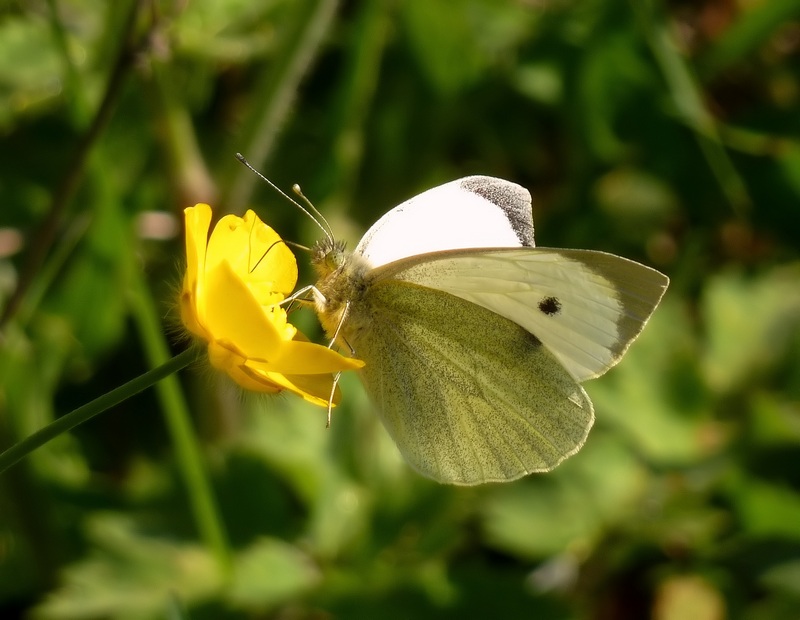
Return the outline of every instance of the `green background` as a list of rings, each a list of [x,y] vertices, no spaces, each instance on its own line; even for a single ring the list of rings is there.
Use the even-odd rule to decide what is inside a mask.
[[[401,461],[353,375],[343,379],[344,401],[326,430],[325,412],[291,396],[246,396],[204,366],[193,367],[52,442],[0,477],[0,615],[4,618],[308,618],[797,619],[800,610],[800,6],[795,0],[617,1],[613,0],[184,1],[2,0],[0,17],[0,308],[5,308],[0,346],[0,446],[7,447],[57,417],[144,372],[184,346],[175,310],[181,275],[181,209],[203,200],[222,213],[253,208],[285,238],[310,245],[317,229],[234,159],[238,150],[283,189],[297,183],[351,245],[382,212],[424,189],[472,173],[510,179],[532,190],[538,245],[606,250],[646,263],[670,275],[672,286],[646,330],[617,369],[585,386],[596,405],[597,423],[582,451],[553,472],[508,484],[465,489],[441,486],[418,477]],[[309,335],[323,341],[311,312],[296,319]],[[298,250],[302,285],[313,282],[304,253]]]

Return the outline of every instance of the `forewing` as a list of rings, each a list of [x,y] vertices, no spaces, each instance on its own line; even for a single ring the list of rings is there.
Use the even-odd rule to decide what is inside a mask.
[[[594,420],[592,405],[583,389],[538,339],[514,323],[483,308],[443,292],[400,281],[390,280],[375,284],[364,299],[354,307],[344,327],[345,337],[366,364],[360,375],[378,410],[380,417],[406,460],[422,474],[444,483],[469,485],[487,482],[512,480],[530,473],[550,470],[581,447]]]
[[[368,230],[353,253],[361,256],[374,268],[408,257],[438,251],[478,247],[517,247],[534,245],[534,234],[531,207],[531,197],[528,191],[515,183],[487,176],[470,176],[435,187],[408,200],[385,214]]]
[[[595,251],[540,248],[498,248],[435,253],[422,257],[414,257],[388,265],[374,273],[375,280],[399,279],[444,291],[490,310],[520,325],[543,342],[579,382],[600,375],[617,363],[633,340],[637,337],[660,300],[668,284],[668,278],[659,272],[638,263],[613,255]]]

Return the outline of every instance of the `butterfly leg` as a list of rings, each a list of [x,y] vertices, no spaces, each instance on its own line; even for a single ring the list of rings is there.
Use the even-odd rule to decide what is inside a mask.
[[[320,297],[324,298],[315,285],[309,285],[300,289],[279,303],[281,305],[287,303],[291,303],[295,301],[304,302],[310,302],[314,299]],[[312,293],[310,297],[307,296],[308,293]]]
[[[332,348],[339,337],[340,332],[349,312],[350,306],[350,302],[349,300],[345,302],[345,308],[342,314],[334,334],[327,348]],[[334,377],[330,397],[328,402],[327,421],[327,428],[329,428],[331,423],[332,404],[335,391],[341,377],[343,371],[338,371]],[[354,350],[345,339],[345,342],[350,349],[352,354],[354,354]]]
[[[331,419],[333,400],[336,389],[339,381],[342,374],[342,370],[336,373],[336,374],[332,383],[331,393],[330,394],[327,409],[327,419],[326,428],[330,428],[331,424]]]
[[[349,313],[350,307],[350,300],[345,301],[345,307],[342,313],[336,329],[332,338],[328,346],[330,348],[332,347],[338,338],[343,325]]]

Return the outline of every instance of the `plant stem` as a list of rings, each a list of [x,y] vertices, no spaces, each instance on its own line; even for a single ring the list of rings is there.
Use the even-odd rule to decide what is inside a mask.
[[[57,239],[64,215],[83,178],[92,149],[110,121],[127,76],[133,64],[136,46],[140,44],[140,39],[136,35],[136,23],[140,8],[138,1],[132,1],[127,15],[122,42],[101,102],[91,122],[75,148],[75,152],[65,173],[54,193],[48,212],[42,221],[37,232],[30,237],[34,240],[29,249],[15,289],[0,314],[0,331],[14,317],[19,306],[45,260],[53,242]]]
[[[197,351],[189,349],[167,361],[162,365],[149,371],[138,377],[59,418],[14,445],[0,455],[0,474],[29,454],[55,437],[72,429],[158,382],[168,376],[187,366],[197,358]]]
[[[255,168],[262,168],[273,148],[278,134],[291,110],[291,104],[301,81],[315,60],[335,17],[338,0],[303,0],[292,5],[292,12],[285,27],[280,28],[285,33],[270,70],[255,89],[254,106],[247,121],[237,136],[237,148],[233,150],[242,152]],[[232,175],[220,202],[224,210],[229,213],[242,213],[259,178],[231,158]]]
[[[156,389],[174,450],[177,466],[185,485],[191,511],[201,539],[214,555],[221,573],[225,577],[230,576],[232,565],[232,554],[220,512],[215,499],[201,449],[194,430],[186,401],[177,379],[171,377],[158,385]],[[169,355],[159,315],[142,274],[134,270],[132,285],[132,313],[139,330],[149,363],[154,366],[161,364]]]
[[[716,120],[707,108],[699,85],[688,65],[679,53],[658,0],[647,2],[631,2],[635,13],[656,61],[662,73],[669,92],[679,116],[693,130],[703,155],[735,214],[742,218],[752,205],[747,187],[720,141]]]

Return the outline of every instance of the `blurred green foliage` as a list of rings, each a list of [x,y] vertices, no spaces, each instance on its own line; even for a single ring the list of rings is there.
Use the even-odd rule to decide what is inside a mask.
[[[232,158],[239,150],[283,189],[298,181],[341,236],[352,241],[385,210],[428,187],[474,172],[504,177],[532,190],[539,245],[602,249],[645,262],[671,275],[671,288],[647,329],[617,369],[587,385],[599,419],[583,450],[552,473],[469,490],[439,486],[415,475],[400,459],[353,376],[343,380],[345,398],[327,431],[324,412],[294,398],[245,396],[203,367],[180,373],[204,466],[193,474],[169,401],[148,391],[41,449],[0,477],[0,615],[4,618],[515,618],[796,619],[800,613],[800,6],[795,0],[672,1],[544,0],[271,1],[221,0],[3,0],[0,9],[0,305],[5,311],[0,351],[0,447],[5,448],[53,419],[147,370],[167,342],[178,350],[174,304],[180,272],[182,208],[207,201],[220,213],[252,207],[286,238],[312,243],[316,228]],[[215,499],[206,506],[195,490],[206,475]],[[319,336],[312,314],[300,312],[301,327]]]

